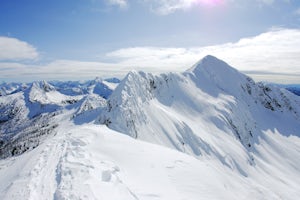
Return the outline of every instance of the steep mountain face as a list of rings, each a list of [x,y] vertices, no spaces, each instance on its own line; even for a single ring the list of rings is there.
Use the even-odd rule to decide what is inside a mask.
[[[289,145],[291,136],[300,137],[300,98],[286,90],[254,82],[251,78],[239,72],[224,62],[212,56],[207,56],[190,69],[183,73],[176,73],[162,74],[157,76],[142,72],[130,72],[112,94],[108,100],[108,108],[100,115],[99,122],[106,125],[110,128],[135,138],[172,148],[200,158],[213,157],[225,165],[237,171],[246,177],[250,167],[257,164],[266,165],[265,157],[272,155],[273,150],[279,155],[278,160],[273,162],[279,162],[289,163],[289,157],[298,155],[297,150],[291,150],[290,156],[286,157],[286,152],[279,150]],[[276,143],[276,147],[269,143],[275,133],[281,140]],[[271,151],[267,153],[260,149],[265,143]]]

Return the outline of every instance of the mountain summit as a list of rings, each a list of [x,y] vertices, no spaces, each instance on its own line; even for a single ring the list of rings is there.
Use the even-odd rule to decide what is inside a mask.
[[[230,66],[225,62],[213,56],[209,55],[207,55],[191,67],[191,68],[186,71],[191,72],[192,72],[196,74],[205,72],[212,73],[214,72],[215,73],[217,72],[222,74],[224,72],[227,74],[230,70],[232,74],[233,73],[237,73],[237,70]]]
[[[197,81],[202,81],[199,79],[206,79],[206,82],[217,86],[217,87],[227,91],[236,91],[240,85],[245,83],[248,82],[247,79],[250,80],[250,78],[246,76],[234,68],[229,65],[225,62],[213,56],[209,55],[207,56],[206,56],[198,62],[191,68],[185,72],[190,73],[194,75]]]

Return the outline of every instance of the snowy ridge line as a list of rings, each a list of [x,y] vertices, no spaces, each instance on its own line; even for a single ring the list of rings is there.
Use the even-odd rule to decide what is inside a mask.
[[[6,151],[6,158],[0,160],[0,199],[122,199],[127,200],[171,199],[175,200],[192,199],[282,199],[292,200],[299,198],[300,176],[300,98],[286,90],[272,85],[256,83],[250,78],[236,70],[224,62],[212,56],[206,56],[190,69],[182,73],[170,73],[155,75],[148,73],[131,71],[106,98],[101,94],[114,86],[104,87],[105,81],[98,79],[88,85],[86,93],[63,94],[58,87],[52,87],[45,82],[16,93],[0,97],[1,121],[0,129],[2,146],[11,145]],[[41,134],[44,126],[46,130],[54,126],[48,134]],[[18,145],[22,147],[15,155],[12,150]]]
[[[273,116],[278,114],[278,112],[287,113],[293,118],[292,124],[298,124],[300,109],[299,98],[284,89],[268,86],[261,83],[256,83],[250,78],[234,69],[224,62],[212,56],[207,56],[191,68],[182,74],[176,73],[162,74],[157,76],[147,73],[133,71],[129,73],[112,94],[108,100],[108,107],[105,112],[102,112],[99,118],[99,122],[115,130],[129,135],[132,137],[168,146],[175,149],[197,155],[201,154],[201,150],[198,143],[202,143],[201,136],[196,133],[200,131],[205,132],[209,132],[214,131],[205,129],[202,125],[209,124],[220,131],[233,134],[247,149],[251,150],[261,132],[257,117],[267,113]],[[199,127],[195,127],[193,120],[194,116],[199,116]],[[290,134],[300,135],[297,131]],[[187,118],[193,122],[186,123]],[[185,136],[189,134],[190,139]],[[158,121],[159,114],[161,116]],[[269,112],[270,109],[273,113]]]

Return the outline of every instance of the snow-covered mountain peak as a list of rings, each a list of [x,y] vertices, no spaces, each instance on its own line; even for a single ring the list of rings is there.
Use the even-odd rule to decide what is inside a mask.
[[[54,86],[53,86],[49,83],[47,81],[43,80],[44,81],[37,81],[32,83],[32,89],[37,89],[41,90],[45,92],[55,91],[56,90]]]
[[[103,79],[99,77],[96,77],[96,78],[91,81],[90,81],[89,85],[92,86],[103,82]]]
[[[240,89],[240,87],[248,82],[253,82],[251,78],[243,74],[225,62],[213,56],[209,55],[207,56],[206,56],[185,72],[187,73],[185,74],[189,74],[193,76],[196,81],[201,81],[201,82],[205,81],[207,84],[211,84],[215,85],[219,88],[228,92],[233,93],[238,92],[236,91]]]
[[[104,83],[103,79],[97,77],[97,78],[90,82],[88,88],[88,92],[89,94],[93,94],[93,93],[98,95],[106,99],[109,97],[112,91],[112,90],[108,85]]]
[[[237,73],[237,70],[232,67],[222,60],[210,55],[208,55],[206,56],[200,60],[189,69],[186,71],[191,72],[192,72],[196,74],[200,72],[214,73],[219,72],[233,73]]]
[[[126,76],[119,84],[109,98],[107,104],[107,112],[103,112],[100,117],[100,122],[107,125],[111,124],[115,130],[118,130],[122,132],[126,132],[128,130],[127,134],[133,137],[136,137],[136,133],[135,124],[132,118],[134,118],[134,120],[142,122],[144,118],[140,116],[144,114],[141,112],[139,116],[135,114],[140,111],[140,106],[150,101],[153,97],[153,93],[151,87],[151,80],[153,81],[154,78],[152,74],[144,73],[145,72],[130,71]],[[134,117],[139,117],[138,119]]]
[[[153,79],[153,75],[149,73],[140,72],[133,70],[129,72],[122,81],[121,81],[110,99],[115,98],[124,98],[125,93],[129,96],[133,96],[137,95],[141,96],[145,96],[145,95],[149,89],[147,89],[148,85],[148,79]],[[146,93],[142,95],[141,94],[141,93]]]
[[[27,88],[29,89],[25,91],[25,95],[26,94],[28,93],[28,97],[30,102],[38,102],[42,104],[60,103],[60,100],[56,101],[51,101],[57,97],[54,96],[65,96],[63,95],[57,91],[56,90],[54,86],[45,81],[37,81],[32,83],[31,87]]]

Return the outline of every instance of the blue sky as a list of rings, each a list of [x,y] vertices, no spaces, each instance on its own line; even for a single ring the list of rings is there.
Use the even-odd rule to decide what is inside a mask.
[[[253,77],[259,80],[288,83],[300,83],[300,0],[294,0],[54,0],[50,1],[30,0],[21,1],[13,0],[1,0],[0,7],[0,81],[24,81],[46,79],[89,79],[98,76],[108,77],[113,76],[123,77],[130,69],[143,70],[151,72],[183,71],[207,54],[212,54],[224,60],[238,69],[246,72]]]

